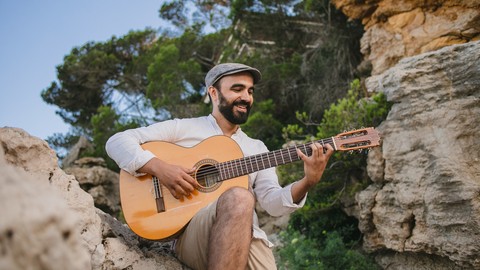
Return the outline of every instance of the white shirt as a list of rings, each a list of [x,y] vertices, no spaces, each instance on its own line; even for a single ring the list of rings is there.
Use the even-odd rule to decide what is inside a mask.
[[[177,119],[156,123],[146,127],[142,127],[128,130],[116,134],[109,139],[106,144],[106,150],[108,154],[118,165],[122,169],[133,175],[138,175],[137,170],[143,166],[151,159],[156,156],[148,150],[143,150],[140,145],[150,141],[167,141],[185,147],[192,147],[209,137],[223,134],[214,117],[210,115],[197,118]],[[299,204],[294,204],[291,194],[291,184],[282,188],[279,184],[275,168],[269,168],[249,174],[249,186],[253,188],[254,195],[260,206],[266,210],[271,216],[279,216],[290,213],[304,205],[306,199],[306,195]],[[230,137],[237,142],[245,156],[268,152],[268,149],[262,141],[249,138],[240,128]],[[257,217],[254,213],[253,237],[264,240],[268,246],[273,247],[272,243],[268,241],[267,236],[259,227]]]

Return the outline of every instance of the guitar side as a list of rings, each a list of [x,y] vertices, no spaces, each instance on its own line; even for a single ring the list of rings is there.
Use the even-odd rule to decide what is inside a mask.
[[[148,174],[140,177],[135,177],[122,170],[120,174],[120,197],[124,216],[128,226],[138,235],[149,240],[164,240],[177,235],[198,211],[218,198],[223,192],[232,187],[241,187],[248,188],[248,179],[247,175],[220,182],[217,188],[207,192],[195,190],[189,197],[178,200],[173,197],[166,187],[160,185],[165,211],[159,212],[156,203],[152,176]],[[143,144],[142,148],[150,151],[158,158],[171,164],[178,165],[188,168],[197,167],[203,162],[223,162],[243,157],[243,153],[236,142],[226,136],[213,136],[190,148],[182,147],[171,143],[158,141]]]

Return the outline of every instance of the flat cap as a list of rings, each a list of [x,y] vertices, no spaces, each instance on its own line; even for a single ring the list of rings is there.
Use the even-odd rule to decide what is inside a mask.
[[[225,76],[234,74],[247,71],[251,73],[253,77],[255,84],[261,80],[261,75],[260,71],[256,69],[246,65],[238,63],[224,63],[215,66],[208,72],[205,78],[205,84],[207,88],[216,83],[220,79]]]

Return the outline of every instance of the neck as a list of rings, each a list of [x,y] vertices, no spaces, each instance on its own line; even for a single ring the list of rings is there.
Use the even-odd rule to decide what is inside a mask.
[[[239,126],[239,125],[231,123],[231,122],[224,118],[222,114],[218,111],[214,111],[213,113],[212,111],[212,115],[215,119],[217,123],[221,129],[224,135],[230,137],[238,130]]]

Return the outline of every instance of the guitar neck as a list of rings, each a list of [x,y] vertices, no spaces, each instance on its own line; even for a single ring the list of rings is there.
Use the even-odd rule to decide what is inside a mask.
[[[309,157],[312,153],[311,145],[315,142],[317,142],[323,145],[327,144],[331,144],[336,151],[335,141],[333,137],[327,139],[323,139],[312,142],[274,151],[263,153],[229,161],[216,164],[219,175],[218,181],[223,181],[245,175],[265,169],[294,162],[300,160],[297,149]]]

